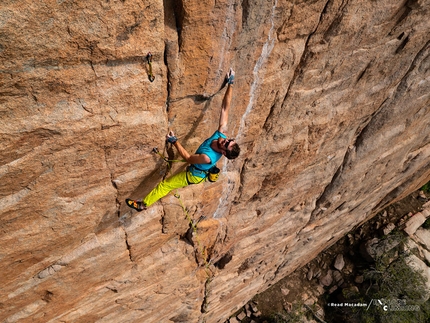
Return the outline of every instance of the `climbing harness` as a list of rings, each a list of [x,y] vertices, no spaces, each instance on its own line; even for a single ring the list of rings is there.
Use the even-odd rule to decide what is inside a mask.
[[[214,166],[210,169],[208,171],[202,170],[193,165],[191,165],[187,167],[187,173],[186,177],[188,185],[189,184],[199,184],[205,180],[207,177],[210,182],[216,182],[219,176],[220,170],[215,166]],[[157,147],[154,147],[152,151],[160,156],[163,160],[167,162],[169,167],[168,171],[170,172],[171,171],[171,167],[170,162],[186,162],[186,160],[171,160],[169,159],[161,153],[160,152]],[[195,183],[190,181],[188,175],[190,173],[197,176],[202,178],[200,182]]]
[[[192,175],[206,179],[208,175],[208,172],[204,170],[199,169],[199,168],[194,165],[190,165],[188,168],[188,170]]]
[[[155,80],[155,76],[153,75],[152,68],[152,54],[149,52],[146,57],[149,67],[149,73],[148,77],[151,83],[152,82]]]

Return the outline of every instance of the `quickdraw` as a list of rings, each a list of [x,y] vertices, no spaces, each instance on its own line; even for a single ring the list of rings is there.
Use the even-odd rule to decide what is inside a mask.
[[[149,52],[146,57],[149,67],[149,73],[148,77],[151,83],[152,82],[155,80],[155,76],[153,75],[152,68],[152,54]]]

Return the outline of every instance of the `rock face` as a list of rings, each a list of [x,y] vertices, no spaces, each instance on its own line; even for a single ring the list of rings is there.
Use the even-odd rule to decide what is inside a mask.
[[[306,263],[354,227],[372,217],[380,209],[416,189],[430,179],[430,42],[429,1],[307,1],[303,2],[243,0],[203,1],[15,1],[5,0],[0,7],[0,123],[0,257],[1,261],[0,322],[223,322],[254,295]],[[126,197],[141,198],[166,174],[166,165],[151,149],[156,146],[162,150],[168,129],[174,130],[182,144],[192,153],[217,127],[224,77],[230,66],[237,72],[229,132],[243,148],[239,159],[218,164],[223,171],[218,182],[191,186],[180,191],[181,199],[168,196],[144,212],[131,214],[123,202]],[[156,79],[149,82],[150,66]],[[152,52],[152,66],[145,58]],[[184,166],[174,164],[173,172]]]

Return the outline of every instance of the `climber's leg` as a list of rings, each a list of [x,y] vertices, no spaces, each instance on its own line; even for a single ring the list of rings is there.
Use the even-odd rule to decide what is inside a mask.
[[[183,171],[166,179],[161,182],[143,199],[143,203],[148,207],[160,199],[165,196],[171,191],[175,189],[184,187],[188,185],[188,182],[195,183],[201,183],[204,179],[194,176],[189,173],[187,174],[187,171]],[[188,181],[187,180],[187,176],[188,174]]]

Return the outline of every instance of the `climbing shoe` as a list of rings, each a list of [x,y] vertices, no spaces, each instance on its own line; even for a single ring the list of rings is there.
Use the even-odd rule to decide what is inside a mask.
[[[146,207],[144,203],[139,201],[128,199],[125,200],[125,201],[128,207],[132,208],[138,211],[139,212],[146,209]]]
[[[234,70],[230,68],[230,69],[226,77],[228,85],[229,84],[234,84],[234,78],[235,74]]]

